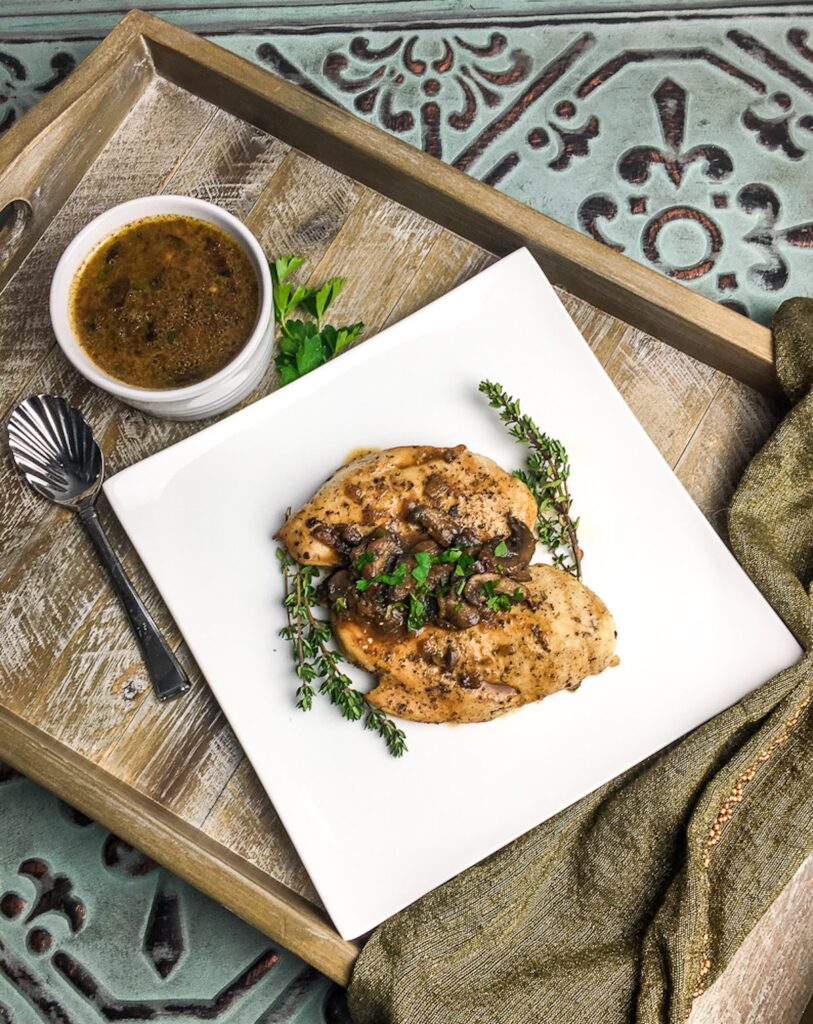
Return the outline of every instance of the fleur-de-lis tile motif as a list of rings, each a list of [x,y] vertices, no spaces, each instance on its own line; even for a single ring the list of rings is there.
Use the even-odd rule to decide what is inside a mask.
[[[17,868],[19,883],[0,893],[0,1024],[19,1024],[8,1007],[29,1006],[36,1019],[58,1024],[101,1024],[105,1021],[262,1021],[303,1020],[301,1010],[324,1005],[334,1024],[349,1024],[337,991],[319,974],[236,921],[227,922],[219,908],[210,906],[222,929],[222,955],[214,965],[208,957],[212,941],[201,913],[204,899],[129,845],[48,796],[31,799],[36,786],[0,765],[1,798],[0,817],[19,837],[29,818],[38,845],[49,848],[49,854],[29,856]],[[55,835],[70,836],[70,868],[58,871],[54,866]],[[88,927],[90,919],[105,930],[106,942],[100,946],[96,929]],[[152,978],[139,968],[139,952],[153,969]],[[93,898],[81,898],[86,886],[93,886]],[[34,802],[38,813],[32,816],[25,806]],[[146,919],[143,909],[154,886]],[[0,848],[0,873],[9,873],[3,862]]]
[[[619,162],[619,172],[624,181],[638,186],[647,181],[654,166],[662,165],[675,187],[680,187],[687,167],[698,161],[702,162],[706,177],[718,181],[730,175],[733,169],[733,163],[728,153],[719,146],[709,143],[700,144],[684,152],[685,127],[687,106],[687,95],[685,90],[670,78],[665,78],[653,93],[653,99],[657,112],[664,144],[663,150],[652,146],[642,146],[634,147],[623,154]]]

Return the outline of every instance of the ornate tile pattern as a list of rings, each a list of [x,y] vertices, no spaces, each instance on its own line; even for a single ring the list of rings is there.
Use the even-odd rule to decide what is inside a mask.
[[[111,834],[0,764],[0,1023],[9,1024],[101,1024],[106,1021],[171,1021],[184,1024],[205,1020],[234,1024],[349,1024],[340,991],[305,964]]]
[[[209,10],[206,26],[219,43],[343,106],[380,127],[707,296],[766,322],[780,301],[792,294],[813,294],[813,203],[808,184],[813,134],[813,19],[791,5],[773,7],[768,14],[743,11],[640,16],[641,3],[607,16],[507,16],[487,26],[473,19],[432,20],[419,27],[402,20],[369,31],[311,27],[301,31],[268,29],[269,14],[255,6],[243,14],[241,32],[221,31]],[[0,42],[0,125],[7,126],[28,105],[59,81],[93,45],[91,39],[38,43]]]

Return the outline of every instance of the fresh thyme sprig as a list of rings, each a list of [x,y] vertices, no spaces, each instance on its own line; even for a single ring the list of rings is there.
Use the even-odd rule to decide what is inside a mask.
[[[318,680],[318,692],[328,697],[346,719],[353,721],[363,720],[363,728],[377,732],[383,738],[391,755],[398,758],[407,750],[405,734],[382,710],[369,703],[364,694],[353,687],[351,680],[339,667],[344,658],[341,653],[330,646],[333,637],[330,624],[315,617],[312,610],[317,604],[314,582],[320,573],[316,567],[300,565],[292,560],[284,549],[278,548],[276,552],[284,578],[285,592],[284,602],[288,623],[280,632],[280,636],[290,642],[296,673],[301,683],[296,691],[297,707],[304,711],[310,711],[316,690],[314,685]]]
[[[535,497],[538,507],[537,527],[540,541],[551,553],[554,565],[582,580],[582,553],[577,536],[578,520],[571,517],[571,499],[568,487],[570,468],[567,452],[561,442],[543,433],[529,416],[522,413],[519,402],[508,395],[501,385],[485,380],[479,384],[479,389],[488,399],[490,406],[498,410],[500,418],[509,428],[509,432],[515,439],[529,448],[525,470],[515,471],[514,476],[523,481]]]
[[[343,277],[331,278],[317,288],[293,284],[288,277],[305,263],[301,256],[287,255],[268,262],[272,279],[275,317],[280,333],[275,361],[283,385],[309,372],[340,353],[358,338],[364,326],[361,321],[341,328],[324,323],[324,317],[329,307],[343,289],[345,282]],[[306,312],[313,320],[292,319],[297,310]]]

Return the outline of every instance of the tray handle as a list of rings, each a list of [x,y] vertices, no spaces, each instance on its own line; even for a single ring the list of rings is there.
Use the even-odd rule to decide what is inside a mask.
[[[20,261],[15,259],[22,252],[26,252],[31,247],[26,245],[25,235],[32,222],[33,213],[31,203],[25,198],[13,198],[5,203],[0,210],[0,280],[4,279],[6,270]]]

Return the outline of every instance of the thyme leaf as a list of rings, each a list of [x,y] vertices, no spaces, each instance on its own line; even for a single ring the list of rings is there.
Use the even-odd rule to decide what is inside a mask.
[[[507,425],[510,435],[529,448],[525,469],[516,471],[513,475],[524,482],[536,499],[538,510],[537,527],[539,539],[551,554],[554,565],[582,580],[582,553],[577,537],[578,520],[571,516],[571,498],[568,486],[570,467],[567,453],[561,442],[542,432],[529,416],[522,413],[519,402],[507,394],[502,385],[484,380],[478,388],[487,398],[491,407],[497,409],[501,420]]]
[[[318,567],[301,565],[293,560],[283,548],[277,548],[276,553],[284,579],[284,606],[288,622],[279,635],[289,642],[299,685],[296,692],[297,707],[304,711],[310,711],[317,692],[327,697],[347,721],[362,721],[365,729],[377,732],[382,737],[391,756],[400,757],[407,750],[405,733],[382,711],[368,702],[364,694],[353,687],[351,680],[340,668],[344,656],[332,646],[333,634],[329,623],[316,617],[312,610],[317,604],[315,586],[319,573]]]

